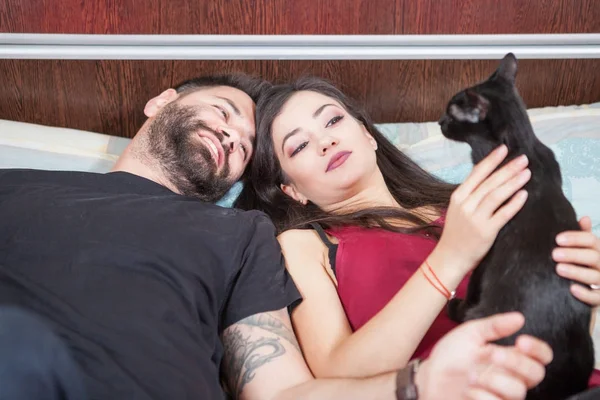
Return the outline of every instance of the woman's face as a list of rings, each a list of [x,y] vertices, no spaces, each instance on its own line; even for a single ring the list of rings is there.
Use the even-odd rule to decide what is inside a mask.
[[[273,122],[272,130],[274,149],[283,170],[289,181],[282,185],[282,190],[297,201],[304,203],[309,200],[322,208],[347,200],[362,190],[377,170],[375,151],[378,145],[362,123],[353,118],[337,101],[320,93],[309,91],[302,91],[294,94],[284,106],[280,114]]]

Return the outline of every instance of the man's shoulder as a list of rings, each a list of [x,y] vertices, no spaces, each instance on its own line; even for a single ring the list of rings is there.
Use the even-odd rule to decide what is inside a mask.
[[[66,172],[64,171],[57,171],[43,170],[33,169],[11,168],[6,169],[0,169],[0,177],[4,178],[6,177],[10,178],[19,177],[39,177],[44,175],[49,176],[57,175]]]
[[[92,174],[93,173],[70,171],[40,170],[34,169],[0,169],[0,181],[4,184],[10,183],[19,184],[45,183],[60,182],[79,179],[86,175]]]
[[[275,237],[275,228],[271,220],[264,212],[256,210],[242,210],[234,208],[223,207],[218,205],[197,202],[193,202],[187,206],[204,210],[202,217],[204,218],[208,215],[212,217],[217,224],[220,221],[235,224],[236,230],[242,230],[255,232],[260,231],[267,231]]]
[[[234,209],[243,216],[243,218],[248,220],[257,225],[263,226],[269,229],[275,230],[274,225],[269,217],[264,212],[256,210],[244,210]]]
[[[180,200],[184,200],[186,206],[192,209],[204,210],[218,218],[228,219],[251,225],[261,225],[263,224],[273,226],[273,225],[270,219],[264,212],[256,210],[246,210],[230,207],[226,207],[212,203],[201,202],[194,198],[180,196]]]

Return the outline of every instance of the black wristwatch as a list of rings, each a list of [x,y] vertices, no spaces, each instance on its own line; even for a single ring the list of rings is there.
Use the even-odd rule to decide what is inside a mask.
[[[417,387],[415,383],[415,376],[419,368],[420,360],[416,359],[408,363],[407,367],[406,367],[399,371],[396,378],[396,396],[397,400],[418,400],[419,397]]]

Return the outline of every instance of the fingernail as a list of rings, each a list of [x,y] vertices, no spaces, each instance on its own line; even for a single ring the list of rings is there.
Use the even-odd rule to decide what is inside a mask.
[[[558,273],[566,274],[568,271],[568,267],[562,264],[557,264],[557,266],[556,268]]]
[[[560,250],[554,250],[553,253],[553,258],[559,258],[559,259],[564,257],[564,252]]]
[[[532,343],[530,339],[526,336],[521,336],[520,339],[519,343],[519,347],[523,350],[527,351],[531,349],[532,347]]]
[[[530,169],[526,169],[522,171],[519,176],[519,181],[521,182],[525,182],[529,180],[531,176],[531,172]]]
[[[507,146],[503,144],[504,145],[499,146],[496,150],[496,154],[499,156],[504,155],[507,153]]]
[[[516,163],[519,166],[524,166],[528,164],[528,159],[526,155],[522,155],[518,157]]]
[[[561,245],[565,245],[568,243],[568,239],[566,235],[561,235],[563,234],[556,236],[556,240],[557,244]]]
[[[521,200],[523,201],[527,199],[528,194],[526,190],[520,190],[517,195],[519,200]]]

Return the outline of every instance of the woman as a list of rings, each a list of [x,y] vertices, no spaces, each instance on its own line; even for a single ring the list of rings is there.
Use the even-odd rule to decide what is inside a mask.
[[[287,85],[275,86],[257,105],[257,142],[248,183],[235,206],[263,210],[271,217],[281,234],[279,238],[288,268],[303,297],[291,315],[298,338],[308,364],[316,377],[363,377],[398,369],[414,358],[425,358],[436,341],[456,325],[446,317],[444,307],[454,291],[458,297],[464,297],[469,274],[487,253],[500,229],[520,210],[527,199],[523,187],[531,175],[524,157],[517,158],[494,173],[508,152],[501,146],[474,168],[469,177],[458,187],[444,183],[424,171],[385,139],[362,110],[335,87],[320,79],[309,77]],[[586,218],[580,222],[584,232],[571,232],[560,234],[556,241],[563,246],[552,255],[560,267],[560,275],[580,282],[584,285],[600,284],[600,240],[590,233],[592,223]],[[572,292],[578,299],[594,306],[600,305],[600,294],[581,285],[573,285]]]

